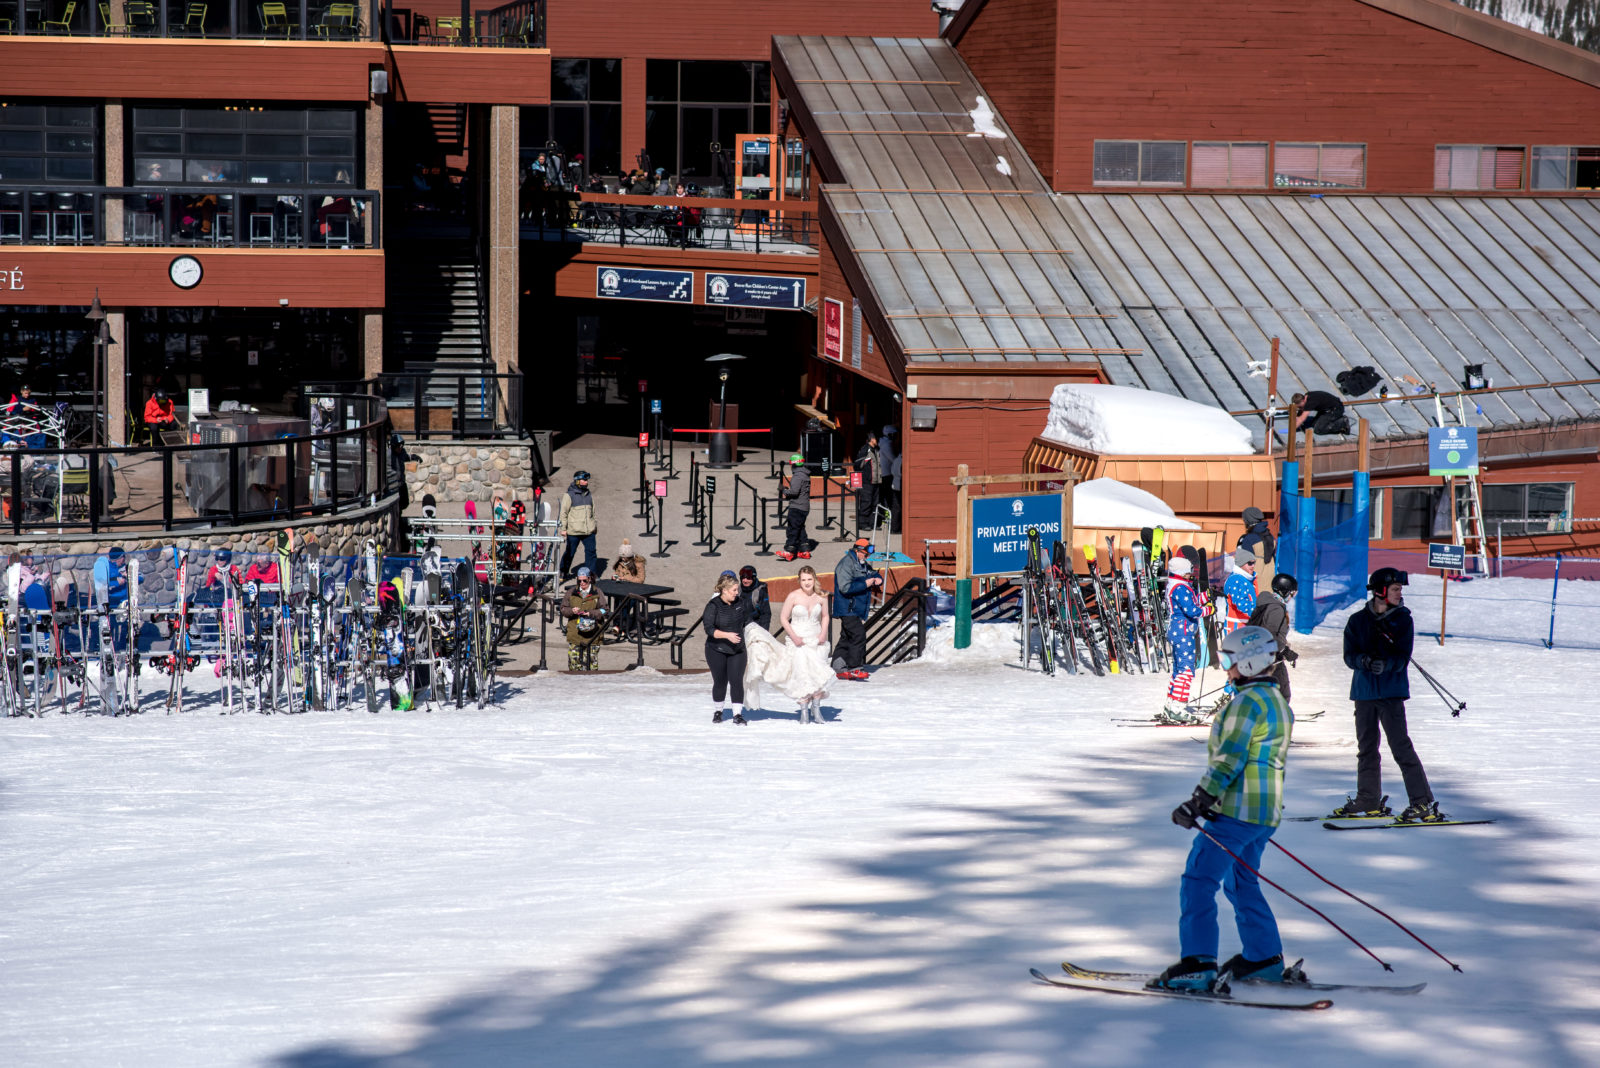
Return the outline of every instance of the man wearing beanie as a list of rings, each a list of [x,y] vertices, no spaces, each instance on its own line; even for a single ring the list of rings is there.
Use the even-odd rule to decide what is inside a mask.
[[[1260,577],[1274,575],[1275,540],[1260,508],[1252,506],[1244,509],[1240,516],[1246,529],[1236,544],[1237,549],[1248,549],[1254,553],[1257,559],[1257,589],[1261,588]]]
[[[788,461],[788,475],[782,486],[781,492],[786,505],[785,519],[786,536],[784,549],[776,554],[781,560],[792,561],[797,558],[809,559],[810,540],[806,529],[810,505],[810,472],[804,465],[803,457],[796,452]]]

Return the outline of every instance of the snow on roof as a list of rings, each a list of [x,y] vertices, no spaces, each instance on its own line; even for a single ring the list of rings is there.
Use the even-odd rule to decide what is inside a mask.
[[[1160,526],[1168,530],[1200,530],[1197,524],[1176,517],[1172,509],[1158,497],[1144,490],[1110,478],[1100,478],[1076,484],[1073,494],[1073,526],[1081,528],[1116,528],[1137,529]]]
[[[1057,384],[1052,393],[1048,422],[1041,436],[1065,445],[1110,455],[1245,455],[1253,453],[1250,431],[1222,409],[1168,394],[1131,387],[1095,384]]]

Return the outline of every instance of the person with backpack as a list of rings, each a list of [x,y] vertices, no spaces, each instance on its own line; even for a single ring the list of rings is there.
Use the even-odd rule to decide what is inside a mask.
[[[1289,626],[1288,599],[1297,592],[1298,582],[1292,575],[1281,573],[1274,576],[1268,588],[1261,590],[1257,596],[1254,609],[1246,625],[1261,627],[1271,633],[1278,647],[1278,655],[1273,667],[1273,674],[1286,701],[1292,699],[1287,665],[1297,662],[1299,656],[1289,645]]]
[[[1252,506],[1244,509],[1240,516],[1246,528],[1236,543],[1235,549],[1247,549],[1253,552],[1257,560],[1256,585],[1261,588],[1261,576],[1274,574],[1275,540],[1260,508]]]
[[[594,500],[589,488],[590,474],[585,469],[574,473],[572,482],[562,496],[560,502],[557,529],[566,539],[559,570],[564,581],[579,545],[583,547],[585,555],[584,566],[593,574],[599,571],[596,553],[596,540],[597,522]]]

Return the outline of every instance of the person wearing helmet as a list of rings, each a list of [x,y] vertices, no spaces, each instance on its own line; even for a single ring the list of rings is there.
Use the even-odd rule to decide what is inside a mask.
[[[1262,627],[1272,634],[1278,645],[1278,657],[1272,671],[1286,702],[1292,700],[1287,665],[1298,661],[1298,654],[1288,646],[1289,620],[1287,601],[1298,589],[1297,580],[1291,575],[1282,572],[1273,578],[1268,588],[1261,590],[1257,597],[1255,608],[1246,625]]]
[[[596,554],[597,519],[594,501],[590,491],[590,473],[581,469],[574,473],[572,482],[562,496],[560,502],[557,529],[565,538],[565,545],[559,569],[564,581],[579,545],[583,546],[585,555],[584,566],[593,574],[600,570]]]
[[[157,389],[147,401],[144,411],[144,424],[153,431],[176,429],[178,425],[173,403],[164,389]]]
[[[755,566],[745,565],[738,572],[741,599],[745,602],[749,621],[770,632],[772,613],[769,591],[767,585],[759,580]]]
[[[569,671],[576,672],[597,670],[597,655],[604,633],[604,611],[594,584],[592,571],[586,566],[578,567],[576,583],[564,596],[560,609],[561,616],[567,620],[566,633],[569,645]]]
[[[1279,650],[1276,642],[1264,628],[1244,626],[1225,636],[1220,643],[1220,661],[1238,692],[1213,722],[1208,741],[1208,766],[1190,798],[1171,812],[1174,824],[1192,830],[1206,819],[1206,834],[1195,834],[1180,887],[1180,959],[1146,985],[1155,988],[1206,991],[1216,984],[1220,974],[1236,979],[1278,982],[1306,981],[1303,972],[1284,968],[1282,942],[1272,910],[1261,891],[1257,877],[1263,851],[1281,821],[1284,777],[1292,727],[1292,713],[1270,673]],[[1242,950],[1218,969],[1219,931],[1215,895],[1220,886],[1233,908]]]
[[[1334,818],[1391,816],[1382,793],[1379,733],[1387,738],[1391,755],[1401,771],[1409,802],[1399,817],[1401,821],[1439,820],[1440,816],[1422,764],[1409,737],[1404,703],[1409,697],[1408,667],[1414,645],[1414,626],[1409,610],[1402,603],[1407,574],[1389,566],[1373,571],[1368,584],[1371,598],[1347,619],[1343,643],[1344,661],[1353,672],[1350,695],[1353,700],[1358,751],[1356,792],[1332,813]]]
[[[867,638],[865,622],[870,613],[873,591],[883,587],[883,577],[866,562],[872,550],[872,541],[863,537],[856,540],[836,567],[831,613],[840,623],[840,639],[834,647],[833,665],[837,678],[843,680],[866,681],[870,676],[863,668],[867,653]]]
[[[1167,638],[1172,650],[1172,674],[1165,703],[1157,719],[1164,722],[1194,724],[1204,721],[1188,707],[1197,661],[1196,630],[1201,620],[1211,613],[1210,605],[1201,605],[1190,583],[1193,566],[1185,556],[1177,555],[1168,562],[1167,599],[1169,614]]]
[[[786,537],[783,550],[776,554],[781,560],[792,561],[797,558],[809,559],[811,543],[806,528],[810,510],[811,476],[800,453],[791,455],[787,463],[788,470],[781,487],[781,496],[786,505],[785,516]]]

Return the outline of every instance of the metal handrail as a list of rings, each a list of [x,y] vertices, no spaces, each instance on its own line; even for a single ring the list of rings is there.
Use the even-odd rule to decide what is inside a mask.
[[[541,240],[570,240],[606,244],[735,248],[734,234],[747,234],[752,252],[760,252],[763,244],[781,243],[818,249],[819,235],[815,205],[806,202],[749,200],[656,194],[614,194],[547,188],[540,194],[545,202],[532,206],[533,223],[523,222],[524,232],[535,231]],[[724,231],[719,244],[707,238],[708,231]],[[559,221],[550,223],[552,213]]]
[[[411,429],[400,428],[407,438],[417,440],[526,439],[529,435],[522,425],[523,374],[519,372],[431,371],[386,372],[374,377],[351,381],[314,381],[301,384],[302,398],[336,390],[353,391],[382,399],[391,410],[406,410],[405,400],[409,398],[413,417]],[[450,428],[436,430],[430,427],[425,400],[429,386],[442,383],[455,399]],[[469,413],[469,386],[478,392],[478,411],[489,412],[488,426],[471,426],[476,421]],[[493,398],[483,393],[491,382]]]
[[[876,665],[890,665],[921,656],[926,647],[927,617],[927,602],[931,593],[928,583],[920,578],[911,578],[870,615],[866,622],[867,642],[866,662]]]

